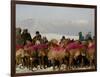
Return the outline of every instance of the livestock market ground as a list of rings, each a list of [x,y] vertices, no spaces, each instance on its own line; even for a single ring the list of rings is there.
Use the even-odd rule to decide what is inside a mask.
[[[51,67],[47,67],[46,69],[42,68],[42,69],[39,68],[40,66],[39,67],[38,65],[38,71],[37,68],[33,68],[33,70],[29,70],[28,68],[24,67],[19,68],[21,67],[19,66],[17,66],[16,69],[16,73],[27,73],[40,72],[44,72],[55,71],[59,71],[59,69],[56,67],[54,71],[52,65]],[[62,63],[61,68],[60,70],[63,71],[78,70],[84,70],[95,69],[95,66],[91,67],[87,66],[88,67],[82,67],[72,68],[67,70],[65,69],[65,65],[63,64]]]

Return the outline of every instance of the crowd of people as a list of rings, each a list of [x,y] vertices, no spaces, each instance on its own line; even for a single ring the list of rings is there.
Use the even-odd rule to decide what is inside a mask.
[[[31,37],[30,32],[29,34],[28,29],[24,29],[22,33],[22,31],[21,28],[16,28],[16,66],[20,65],[20,64],[24,67],[26,67],[30,69],[30,70],[34,70],[34,68],[37,68],[37,71],[40,67],[40,69],[47,69],[45,68],[53,66],[53,70],[55,70],[56,65],[57,67],[60,71],[62,63],[63,64],[66,65],[66,68],[64,69],[68,70],[72,68],[73,67],[81,67],[81,68],[85,66],[95,66],[95,38],[87,38],[87,40],[76,40],[68,38],[67,38],[64,36],[63,35],[60,41],[59,41],[55,39],[51,39],[49,42],[47,38],[41,35],[39,31],[36,31],[35,36],[33,37]],[[39,68],[38,67],[39,65]]]

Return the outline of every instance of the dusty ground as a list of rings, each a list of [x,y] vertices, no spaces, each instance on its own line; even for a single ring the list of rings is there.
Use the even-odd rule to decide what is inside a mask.
[[[54,71],[53,68],[54,67],[49,67],[45,69],[44,68],[40,69],[39,67],[40,67],[39,65],[37,70],[37,68],[33,68],[33,70],[29,70],[28,68],[24,67],[19,68],[21,67],[19,66],[17,66],[16,69],[16,73],[25,73],[38,72],[45,72]],[[74,68],[67,70],[69,71],[70,70],[81,70],[92,69],[96,67],[81,67],[83,68],[77,67],[79,68]],[[62,65],[61,67],[61,71],[67,71],[65,68],[65,65]],[[55,71],[59,71],[59,70],[56,66]]]

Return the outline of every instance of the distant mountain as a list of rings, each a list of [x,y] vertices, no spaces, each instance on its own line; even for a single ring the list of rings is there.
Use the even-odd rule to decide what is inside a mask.
[[[28,18],[30,19],[26,19],[22,21],[20,21],[16,23],[16,27],[21,27],[23,29],[27,28],[28,29],[30,33],[34,34],[36,31],[40,31],[42,33],[52,33],[50,32],[54,33],[58,33],[65,34],[69,33],[72,34],[72,31],[69,30],[71,30],[68,25],[64,22],[59,20],[59,21],[54,20],[56,21],[52,20],[48,21],[44,20],[40,19],[42,20],[38,19]],[[67,26],[66,27],[66,25],[67,25]]]
[[[44,27],[42,27],[42,25],[40,21],[37,21],[33,19],[27,19],[19,22],[17,22],[16,27],[21,27],[23,29],[28,29],[30,33],[35,33],[37,30],[41,32],[44,31]]]
[[[78,36],[73,36],[69,34],[64,35],[66,34],[60,32],[64,32],[61,30],[62,31],[58,31],[58,29],[62,29],[57,27],[61,27],[63,26],[58,26],[58,23],[57,22],[53,23],[48,22],[50,21],[46,22],[44,20],[38,21],[40,20],[33,19],[29,18],[31,19],[27,19],[16,23],[16,27],[21,27],[21,29],[28,29],[29,33],[31,34],[32,38],[35,36],[35,32],[37,31],[41,31],[40,32],[42,36],[45,36],[49,39],[47,40],[55,39],[60,40],[61,39],[63,35],[67,38],[74,39],[78,39]],[[65,31],[68,31],[70,33],[67,29],[67,27]],[[51,25],[53,26],[48,26]],[[63,29],[65,29],[64,27]]]
[[[42,34],[42,36],[46,36],[48,40],[55,39],[60,40],[61,39],[63,35],[59,34],[49,33],[45,33],[47,34]],[[75,39],[75,40],[80,39],[78,38],[80,37],[76,36],[64,35],[66,38]]]

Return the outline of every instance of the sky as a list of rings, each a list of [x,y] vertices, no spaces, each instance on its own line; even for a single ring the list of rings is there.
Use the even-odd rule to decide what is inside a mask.
[[[34,5],[30,5],[20,4],[16,4],[16,27],[21,27],[23,29],[27,28],[31,34],[31,35],[35,35],[33,34],[37,31],[40,31],[41,34],[53,34],[68,35],[77,36],[80,31],[84,33],[83,34],[84,36],[87,32],[91,32],[93,36],[94,34],[94,9],[90,8],[82,8],[66,7],[50,6]]]

